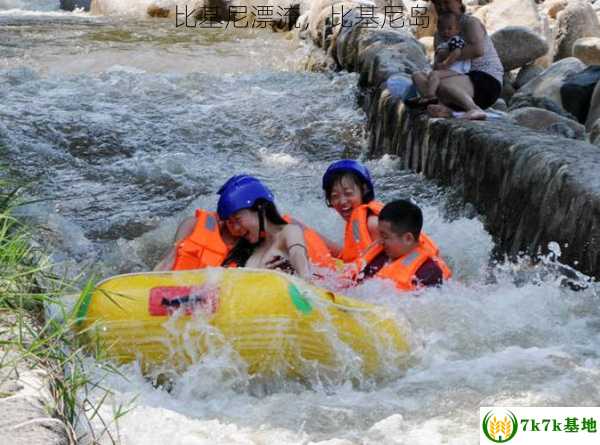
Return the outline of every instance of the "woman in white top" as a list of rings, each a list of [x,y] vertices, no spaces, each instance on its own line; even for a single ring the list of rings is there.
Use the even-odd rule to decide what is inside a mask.
[[[434,68],[431,72],[420,71],[413,74],[412,79],[417,89],[421,96],[414,99],[410,99],[405,102],[409,106],[424,106],[438,102],[437,93],[441,79],[459,75],[465,75],[469,73],[471,69],[471,64],[470,60],[457,60],[460,55],[460,50],[465,47],[465,42],[460,35],[460,16],[450,13],[443,13],[438,17],[437,32],[444,40],[436,47],[434,59]],[[439,68],[443,66],[448,68],[444,69]]]
[[[465,47],[459,50],[458,60],[471,60],[471,70],[465,75],[454,76],[441,79],[437,94],[441,104],[428,105],[427,111],[434,117],[452,117],[452,106],[466,111],[464,119],[486,119],[486,114],[482,110],[488,108],[496,102],[501,93],[504,70],[495,48],[483,24],[475,17],[465,14],[466,9],[461,0],[431,0],[438,14],[449,12],[460,16],[461,35],[465,41]],[[434,46],[440,41],[440,37],[437,33],[434,37]],[[448,68],[441,65],[440,69]]]

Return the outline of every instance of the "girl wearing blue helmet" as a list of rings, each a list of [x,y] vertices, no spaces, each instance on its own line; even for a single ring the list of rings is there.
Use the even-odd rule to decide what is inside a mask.
[[[324,174],[322,184],[325,194],[327,205],[336,210],[346,223],[344,245],[340,246],[328,240],[328,246],[333,255],[341,259],[345,262],[352,262],[360,255],[362,250],[379,239],[378,224],[378,214],[382,207],[381,203],[374,201],[374,189],[368,169],[358,161],[346,159],[334,162],[328,168]]]
[[[302,228],[295,224],[288,224],[278,212],[274,202],[274,197],[270,190],[256,178],[246,175],[238,175],[229,179],[218,192],[219,197],[217,212],[221,220],[225,221],[226,226],[231,233],[239,234],[241,238],[223,262],[224,266],[234,264],[240,267],[265,268],[277,268],[290,273],[294,273],[309,281],[312,277],[312,273]]]

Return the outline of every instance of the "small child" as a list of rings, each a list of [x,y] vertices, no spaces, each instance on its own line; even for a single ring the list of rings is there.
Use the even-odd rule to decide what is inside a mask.
[[[459,16],[452,13],[443,13],[438,18],[438,33],[444,40],[437,47],[435,51],[434,64],[434,69],[428,73],[424,71],[420,71],[413,74],[412,78],[415,85],[421,96],[407,101],[407,105],[412,106],[425,106],[438,102],[436,97],[441,79],[458,75],[465,75],[471,70],[471,62],[468,60],[457,60],[460,55],[460,51],[465,45],[464,40],[459,36],[460,30]]]
[[[378,227],[383,251],[368,264],[364,271],[364,278],[375,277],[391,279],[396,283],[396,287],[404,291],[409,291],[425,286],[438,286],[451,277],[451,271],[441,258],[434,256],[421,239],[421,231],[423,223],[423,216],[419,207],[407,200],[397,200],[385,205],[379,214]]]

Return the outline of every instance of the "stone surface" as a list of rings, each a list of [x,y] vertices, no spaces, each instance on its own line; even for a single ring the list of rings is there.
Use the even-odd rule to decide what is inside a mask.
[[[19,326],[14,316],[7,312],[0,312],[0,362],[0,443],[13,444],[42,445],[69,445],[69,437],[65,425],[59,420],[53,417],[55,403],[49,391],[49,378],[47,372],[42,369],[30,369],[31,363],[21,357],[17,351],[7,343],[15,339],[19,331]],[[25,323],[33,326],[34,322],[25,314]],[[26,342],[30,335],[24,328]]]
[[[492,40],[506,72],[523,66],[534,61],[547,53],[549,48],[545,40],[528,28],[520,26],[511,26],[500,29],[491,35]]]
[[[515,89],[519,89],[528,82],[535,78],[543,72],[544,68],[534,64],[530,64],[522,67],[519,71],[516,77],[514,84]]]
[[[556,0],[552,1],[545,2],[545,7],[547,15],[552,19],[556,19],[558,13],[567,7],[568,3],[568,0]]]
[[[593,91],[590,102],[590,106],[588,111],[588,115],[585,122],[586,130],[590,131],[592,127],[600,118],[600,83],[597,83]]]
[[[565,110],[571,113],[582,123],[586,122],[591,100],[592,94],[596,85],[600,79],[600,66],[591,66],[582,71],[569,75],[565,80],[561,88],[562,105]]]
[[[548,97],[562,106],[562,101],[560,91],[565,79],[571,74],[579,72],[585,69],[585,64],[578,59],[570,57],[555,63],[539,75],[521,87],[516,95],[530,95],[540,97]]]
[[[539,97],[528,95],[515,95],[509,103],[509,112],[520,108],[531,107],[544,109],[560,115],[571,120],[576,120],[576,117],[562,109],[561,105],[553,100],[546,97]]]
[[[600,37],[600,24],[596,15],[590,3],[584,0],[571,0],[568,4],[566,8],[559,12],[557,18],[557,32],[555,44],[555,60],[558,60],[573,56],[573,48],[574,44],[578,39],[586,37]]]
[[[495,32],[503,28],[510,26],[523,26],[537,33],[542,32],[542,25],[537,6],[534,0],[496,0],[491,3],[480,8],[474,15],[482,21],[490,35]]]
[[[595,145],[600,148],[600,119],[598,119],[590,126],[590,130],[589,137],[590,143]]]
[[[529,107],[525,107],[516,109],[509,113],[514,122],[522,126],[532,129],[555,135],[573,139],[578,139],[583,140],[585,136],[585,127],[574,120],[568,119],[556,113],[544,109]]]
[[[600,64],[600,38],[596,37],[585,37],[579,39],[575,41],[573,48],[573,56],[577,58],[588,65],[596,65]]]

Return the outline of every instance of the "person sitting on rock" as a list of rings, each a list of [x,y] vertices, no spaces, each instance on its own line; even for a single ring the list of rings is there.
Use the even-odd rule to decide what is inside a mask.
[[[432,252],[421,236],[423,221],[422,211],[418,206],[407,200],[396,200],[385,205],[379,214],[379,221],[378,228],[380,236],[379,248],[372,253],[372,258],[364,270],[361,280],[374,277],[393,280],[400,291],[409,291],[424,287],[440,285],[451,277],[452,273],[444,261]]]
[[[504,70],[500,59],[490,37],[481,21],[470,15],[465,14],[466,8],[461,0],[431,0],[438,15],[448,12],[459,15],[460,35],[464,38],[465,44],[463,48],[459,48],[458,60],[471,60],[471,70],[465,75],[451,76],[441,79],[437,92],[440,104],[430,104],[427,108],[428,113],[433,117],[453,117],[453,111],[452,107],[466,111],[463,117],[465,119],[486,119],[487,115],[483,110],[493,105],[501,95]],[[437,32],[434,37],[434,47],[442,39]]]
[[[424,71],[420,71],[413,74],[412,78],[417,89],[421,96],[411,100],[406,100],[407,106],[424,106],[438,102],[437,95],[438,88],[440,84],[440,80],[449,77],[460,75],[465,75],[471,70],[471,64],[469,60],[457,60],[460,55],[460,50],[465,47],[465,42],[459,34],[460,30],[459,16],[449,12],[441,14],[438,18],[438,33],[443,40],[437,47],[435,51],[433,70],[428,73]]]

